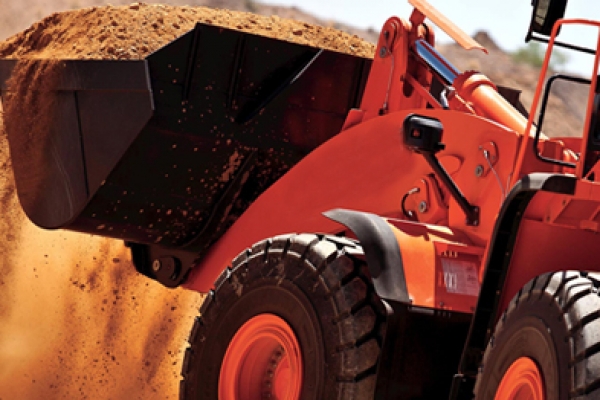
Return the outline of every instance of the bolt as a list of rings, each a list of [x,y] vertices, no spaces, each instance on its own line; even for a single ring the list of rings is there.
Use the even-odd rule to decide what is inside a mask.
[[[155,272],[157,272],[161,269],[162,265],[159,259],[157,259],[153,261],[152,266],[152,270]]]
[[[428,207],[427,202],[425,201],[421,201],[419,204],[418,209],[420,213],[425,213],[427,211]]]
[[[484,169],[482,165],[477,165],[475,169],[475,176],[477,177],[481,177],[483,175]]]

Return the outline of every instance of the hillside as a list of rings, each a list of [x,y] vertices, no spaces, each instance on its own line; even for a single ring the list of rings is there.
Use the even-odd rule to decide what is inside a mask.
[[[521,100],[527,110],[529,111],[539,77],[539,70],[528,64],[515,62],[512,57],[497,46],[487,33],[481,31],[474,37],[489,50],[489,55],[478,51],[466,51],[456,44],[443,45],[438,49],[446,57],[461,71],[470,70],[480,71],[486,75],[496,84],[521,90]],[[587,86],[572,84],[561,81],[557,81],[554,85],[544,121],[544,132],[550,136],[581,136],[582,125],[585,115],[587,96]]]

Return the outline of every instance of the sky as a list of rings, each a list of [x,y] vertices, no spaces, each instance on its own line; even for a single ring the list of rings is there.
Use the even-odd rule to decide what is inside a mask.
[[[532,8],[530,0],[428,0],[431,4],[470,35],[485,29],[502,49],[512,51],[525,45],[524,39],[530,22]],[[387,18],[394,15],[408,19],[413,8],[404,0],[372,0],[368,1],[348,0],[263,0],[269,3],[297,7],[326,20],[334,20],[363,28],[380,29]],[[595,0],[569,0],[565,18],[583,18],[600,20],[600,4]],[[585,30],[571,28],[562,30],[559,39],[595,47],[597,29],[586,28]],[[569,58],[567,69],[589,75],[592,64],[592,57],[579,54],[569,51],[563,51]],[[436,32],[438,40],[446,42],[452,39],[440,34],[439,28]]]

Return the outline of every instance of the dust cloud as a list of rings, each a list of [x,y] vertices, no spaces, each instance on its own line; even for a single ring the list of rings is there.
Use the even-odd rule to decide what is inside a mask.
[[[61,231],[43,231],[29,222],[20,208],[16,196],[5,136],[0,135],[0,400],[81,399],[178,399],[179,376],[187,337],[201,301],[199,294],[180,289],[170,290],[136,273],[127,250],[121,242],[92,236]]]

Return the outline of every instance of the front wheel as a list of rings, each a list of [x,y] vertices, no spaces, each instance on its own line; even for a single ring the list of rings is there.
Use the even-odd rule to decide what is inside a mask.
[[[600,286],[600,276],[571,271],[544,274],[531,281],[514,297],[509,306],[498,322],[494,333],[486,349],[475,388],[475,398],[489,400],[531,400],[600,399],[600,298],[597,291]]]
[[[326,399],[368,400],[373,398],[376,368],[380,350],[384,311],[371,285],[360,246],[345,238],[311,235],[288,235],[264,241],[238,256],[215,283],[215,290],[208,296],[194,325],[185,357],[181,390],[181,399],[257,400],[270,398],[283,400]]]

